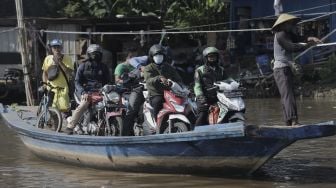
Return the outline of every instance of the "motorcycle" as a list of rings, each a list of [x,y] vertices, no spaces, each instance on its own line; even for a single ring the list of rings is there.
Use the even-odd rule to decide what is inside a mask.
[[[74,129],[74,134],[83,134],[99,136],[121,136],[123,122],[122,118],[126,112],[126,108],[123,104],[122,98],[120,94],[124,93],[125,89],[120,87],[116,85],[104,85],[99,91],[90,93],[89,99],[91,103],[89,107],[82,116]],[[75,94],[75,99],[78,105],[80,103],[79,99]]]
[[[214,87],[207,89],[210,90],[215,89],[217,94],[216,94],[218,101],[216,104],[210,105],[209,110],[209,124],[214,124],[234,122],[245,122],[245,116],[244,118],[245,110],[245,104],[242,98],[243,94],[242,92],[242,88],[239,88],[239,83],[232,79],[227,80],[214,83]]]
[[[134,127],[134,132],[141,135],[158,134],[164,134],[182,132],[189,131],[191,128],[191,124],[186,115],[186,108],[188,104],[188,100],[189,90],[175,82],[168,80],[171,84],[171,90],[164,90],[164,97],[165,103],[164,101],[163,107],[158,114],[157,119],[153,116],[153,108],[150,104],[148,98],[148,92],[145,86],[143,87],[144,89],[143,93],[146,100],[143,106],[143,122],[140,126],[136,123]]]

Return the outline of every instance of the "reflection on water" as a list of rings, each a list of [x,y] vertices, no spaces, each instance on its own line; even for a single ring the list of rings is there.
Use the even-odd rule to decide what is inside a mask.
[[[251,177],[237,178],[196,176],[188,175],[154,174],[135,173],[115,172],[83,168],[42,160],[34,156],[22,143],[17,135],[9,129],[0,120],[0,187],[228,187],[232,188],[239,187],[303,187],[314,188],[318,186],[323,187],[336,187],[336,136],[318,139],[298,141],[284,150],[271,160]],[[247,117],[250,124],[283,124],[282,119],[281,108],[279,99],[252,99],[246,101],[247,107]],[[334,119],[336,116],[336,101],[328,99],[316,100],[305,99],[298,101],[298,106],[299,116],[302,123],[311,123]]]

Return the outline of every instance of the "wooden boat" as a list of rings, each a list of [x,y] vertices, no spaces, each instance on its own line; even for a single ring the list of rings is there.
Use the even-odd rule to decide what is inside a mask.
[[[17,132],[25,145],[36,155],[45,159],[87,167],[112,170],[140,172],[163,173],[182,173],[193,174],[197,173],[216,174],[237,174],[242,175],[251,174],[262,166],[266,162],[283,149],[298,140],[302,139],[315,138],[336,135],[336,123],[332,121],[316,124],[293,127],[277,126],[247,126],[240,123],[233,123],[217,125],[201,126],[190,132],[144,136],[122,137],[106,137],[82,135],[68,135],[37,128],[34,125],[36,118],[31,111],[0,105],[0,111],[2,118],[6,124]]]

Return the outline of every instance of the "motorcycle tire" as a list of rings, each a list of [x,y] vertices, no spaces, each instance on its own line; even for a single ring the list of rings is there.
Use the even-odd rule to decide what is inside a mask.
[[[170,133],[175,133],[184,132],[188,131],[188,127],[186,123],[178,121],[179,122],[174,122],[172,127],[172,131],[171,129]],[[166,126],[164,129],[163,134],[169,134],[169,130],[169,126]]]
[[[113,136],[121,136],[122,132],[122,130],[123,122],[122,117],[116,116],[118,117],[110,118],[108,125],[110,126],[111,130],[110,135]],[[108,136],[107,134],[104,136]]]
[[[49,107],[47,113],[39,113],[38,117],[37,118],[37,127],[40,128],[45,129],[49,129],[58,132],[60,132],[62,128],[62,116],[59,110],[55,109],[56,108]],[[47,115],[47,122],[45,122],[45,115]]]

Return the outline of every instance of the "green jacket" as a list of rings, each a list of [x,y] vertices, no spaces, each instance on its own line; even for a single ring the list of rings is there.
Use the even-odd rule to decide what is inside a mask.
[[[173,81],[180,83],[183,81],[177,72],[173,67],[166,63],[162,64],[160,67],[153,63],[148,64],[150,65],[145,66],[144,73],[144,78],[146,82],[146,86],[150,97],[159,95],[163,95],[163,91],[168,88],[165,87],[160,81],[159,77],[162,76]]]
[[[206,93],[206,88],[209,88],[213,86],[213,82],[214,83],[217,81],[221,81],[227,79],[228,77],[224,70],[224,68],[220,66],[216,67],[216,69],[207,68],[204,64],[196,69],[194,78],[195,78],[194,92],[197,98],[197,96],[199,96],[204,95],[202,96],[214,95],[212,94]],[[214,97],[216,96],[212,96],[210,97]]]

